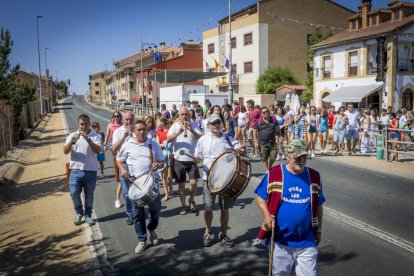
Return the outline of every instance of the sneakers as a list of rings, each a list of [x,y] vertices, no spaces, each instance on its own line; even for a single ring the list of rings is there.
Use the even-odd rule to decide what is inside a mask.
[[[75,217],[74,222],[75,225],[77,226],[81,224],[82,222],[82,218],[83,216],[79,214],[78,213]]]
[[[203,247],[209,247],[213,244],[214,236],[212,233],[213,232],[205,232],[204,236],[203,237]]]
[[[280,160],[280,155],[277,155],[276,161],[280,161],[281,159]]]
[[[315,158],[315,155],[312,151],[311,156],[311,158]]]
[[[156,230],[149,230],[149,235],[150,241],[152,245],[158,245],[159,242],[158,237],[155,231]]]
[[[90,217],[86,217],[85,220],[88,225],[91,226],[95,225],[95,221]]]
[[[121,208],[121,202],[118,200],[116,200],[115,203],[115,208]]]
[[[231,238],[226,235],[220,238],[220,245],[223,246],[227,247],[228,248],[232,248],[236,245],[235,244],[231,239]]]
[[[137,247],[136,245],[135,252],[136,254],[140,254],[140,253],[144,252],[147,246],[147,245],[146,241],[142,242],[138,242]]]
[[[134,223],[133,217],[128,217],[126,223],[129,225],[135,224]]]

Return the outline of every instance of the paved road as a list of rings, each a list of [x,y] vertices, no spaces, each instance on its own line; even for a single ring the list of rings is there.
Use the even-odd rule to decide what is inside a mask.
[[[309,166],[317,169],[322,173],[324,193],[327,199],[323,227],[323,241],[320,246],[319,267],[321,275],[410,275],[414,269],[414,186],[411,179],[376,172],[353,166],[317,158],[309,161]],[[255,177],[238,201],[231,214],[229,235],[235,239],[238,245],[233,249],[222,248],[217,245],[205,249],[201,248],[201,239],[204,229],[203,212],[181,216],[179,199],[176,192],[174,198],[163,204],[158,234],[161,240],[160,246],[150,248],[144,253],[138,256],[133,253],[137,242],[133,227],[126,225],[124,209],[114,209],[114,199],[115,185],[113,179],[113,163],[107,160],[106,164],[107,178],[99,180],[95,194],[95,210],[105,246],[109,263],[121,274],[139,273],[194,274],[264,275],[267,271],[267,251],[262,248],[252,248],[248,242],[256,236],[261,220],[260,214],[254,201],[253,189],[260,179]],[[98,121],[102,126],[106,126],[110,112],[91,106],[85,102],[83,96],[67,100],[63,106],[68,126],[71,132],[76,129],[76,117],[82,113],[88,114],[92,121]],[[254,161],[252,165],[254,175],[259,177],[264,173],[259,161]],[[216,237],[219,231],[219,221],[216,212],[213,223]],[[198,188],[196,201],[202,210],[201,188]],[[109,152],[106,159],[111,160],[112,156]]]

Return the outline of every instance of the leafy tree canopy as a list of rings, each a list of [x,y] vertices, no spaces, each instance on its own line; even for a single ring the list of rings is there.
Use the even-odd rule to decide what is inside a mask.
[[[271,67],[262,73],[259,77],[256,84],[256,92],[259,94],[274,94],[276,89],[286,84],[297,84],[298,82],[297,78],[295,77],[293,73],[289,68],[283,67]]]

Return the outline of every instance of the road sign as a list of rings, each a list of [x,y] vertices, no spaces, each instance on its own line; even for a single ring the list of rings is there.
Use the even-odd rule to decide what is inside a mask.
[[[114,96],[112,96],[112,100],[114,101],[118,99],[117,98],[114,94]]]

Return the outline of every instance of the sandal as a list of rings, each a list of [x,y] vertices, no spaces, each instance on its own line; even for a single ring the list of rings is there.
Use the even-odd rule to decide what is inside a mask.
[[[164,202],[169,200],[169,196],[164,196],[162,199],[163,203]]]
[[[196,213],[198,210],[196,206],[196,202],[195,201],[191,201],[191,199],[189,199],[190,212],[192,213]]]
[[[180,211],[180,215],[186,215],[187,213],[187,209],[188,208],[184,207],[185,208]]]

